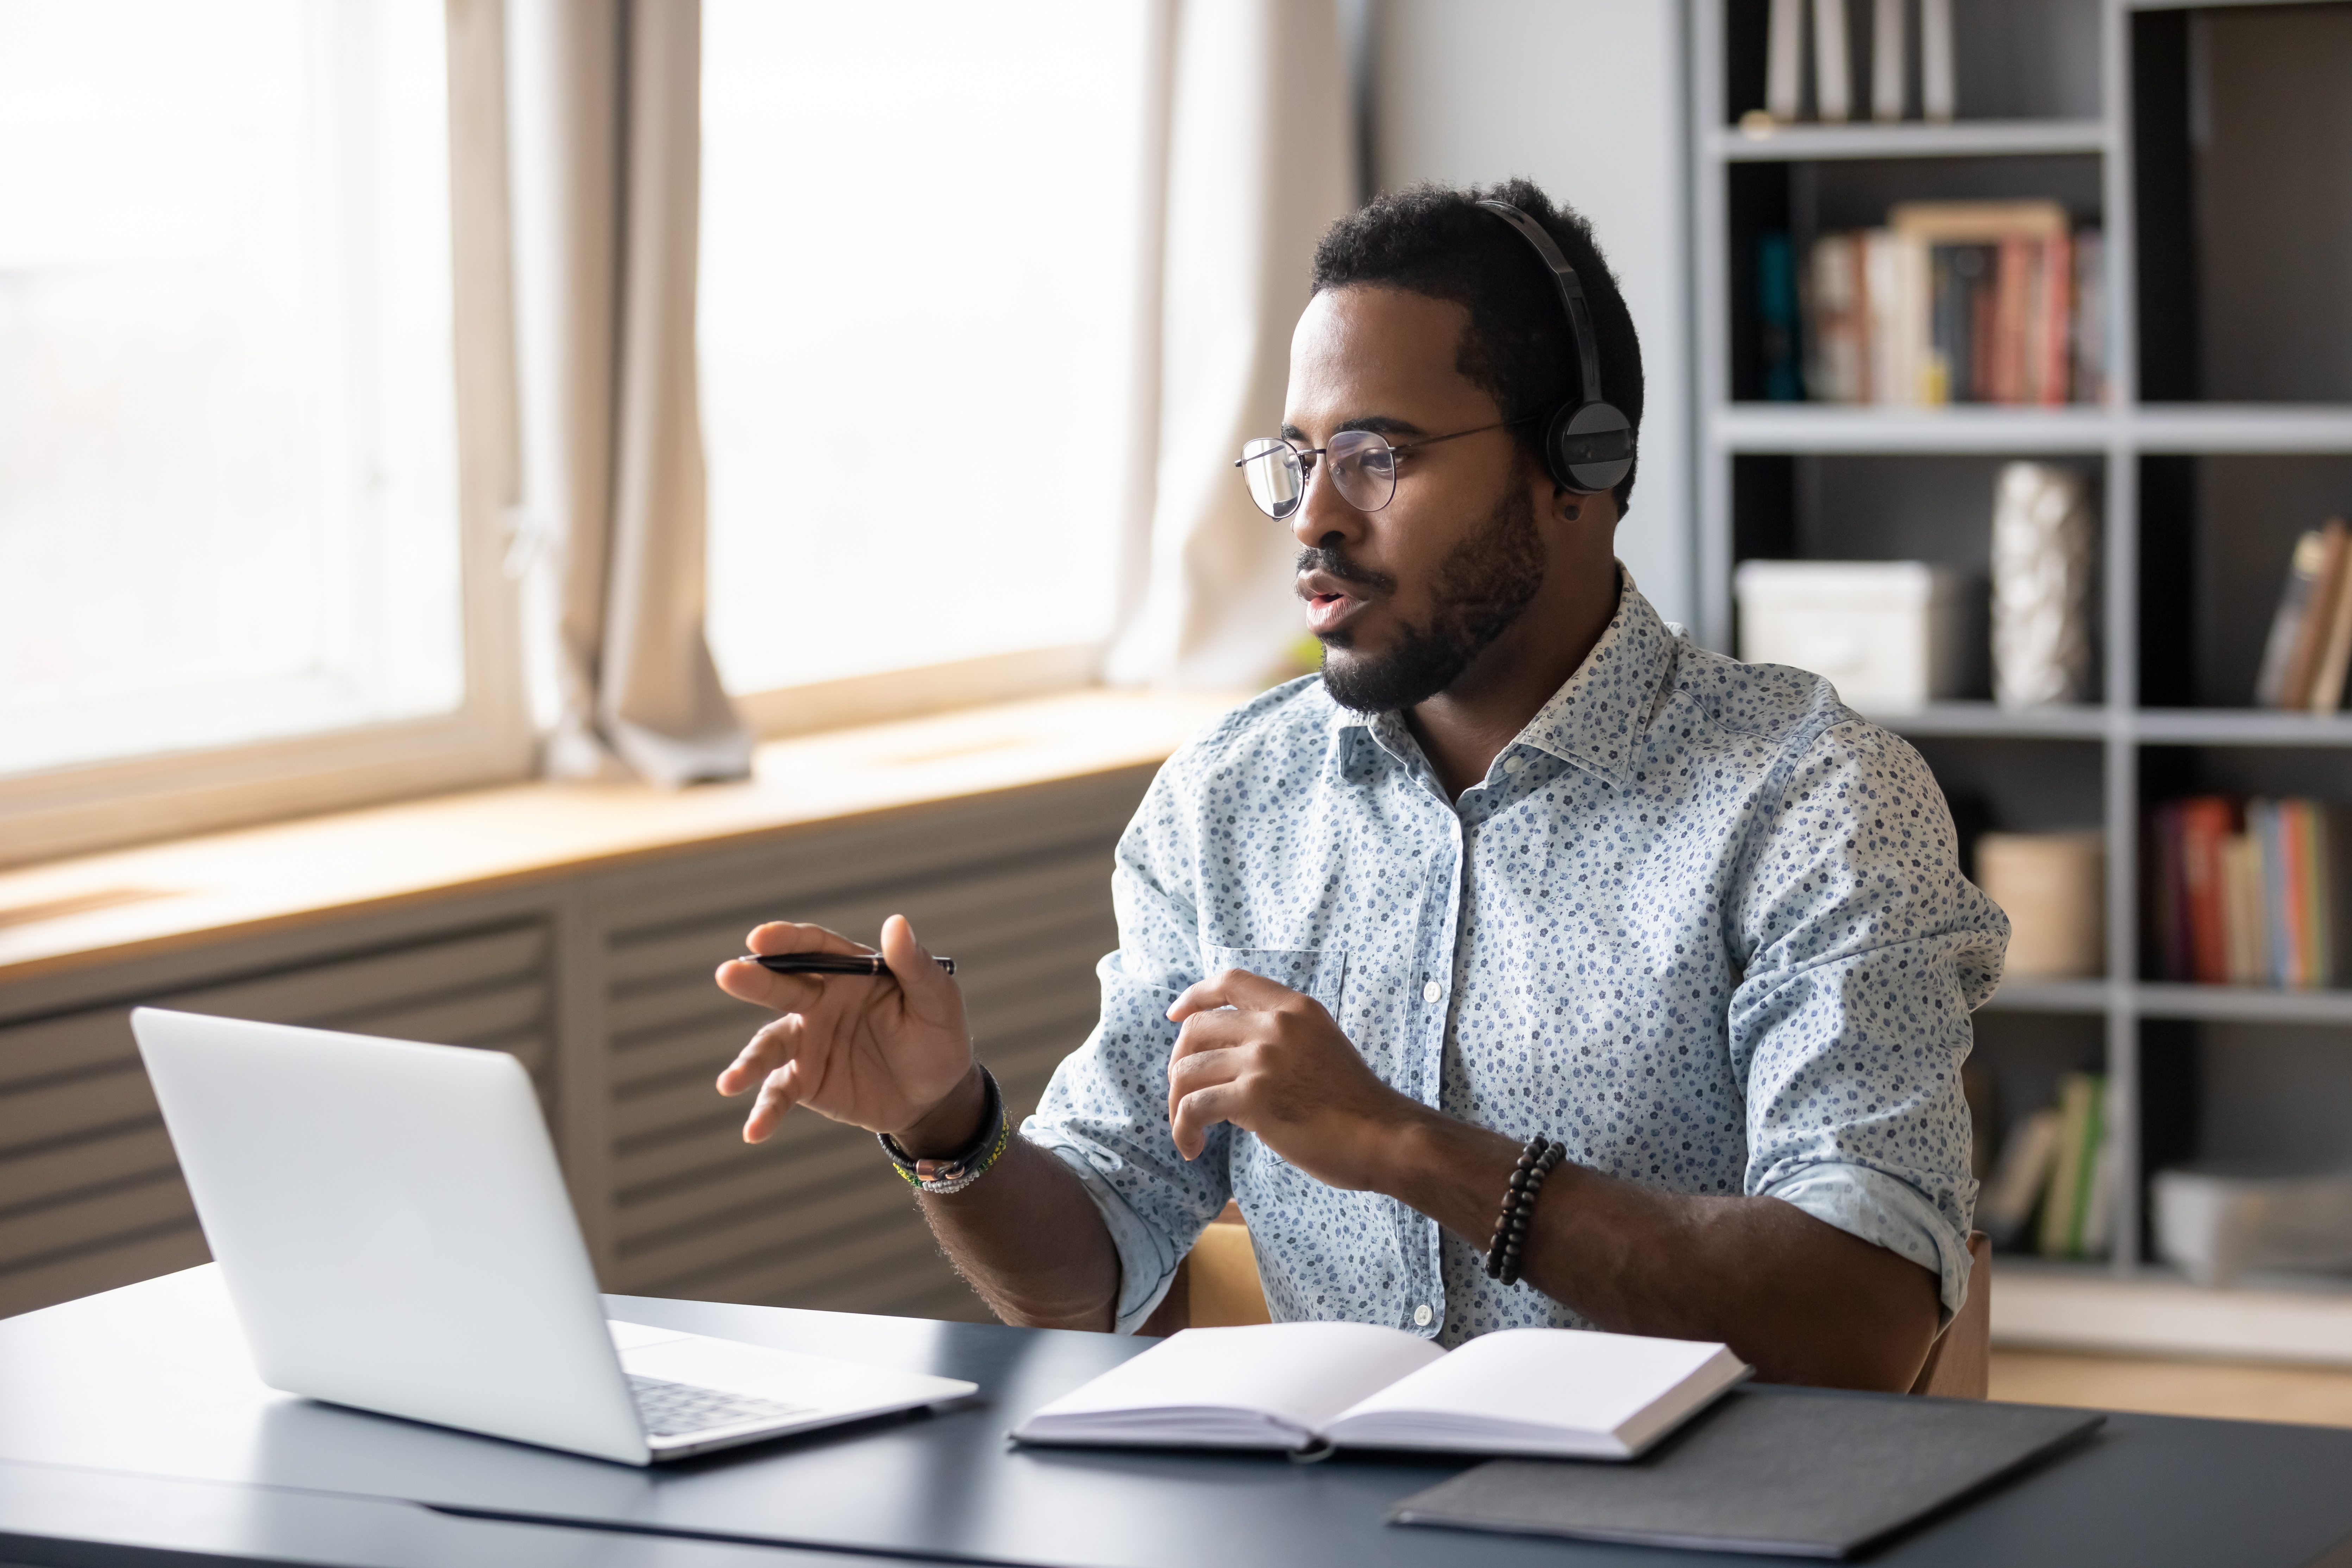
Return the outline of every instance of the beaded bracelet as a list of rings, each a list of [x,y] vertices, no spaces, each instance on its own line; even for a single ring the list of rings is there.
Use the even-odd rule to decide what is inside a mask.
[[[1008,1149],[1013,1134],[1000,1086],[984,1064],[981,1066],[987,1097],[982,1132],[972,1144],[954,1156],[943,1160],[914,1159],[888,1134],[877,1134],[882,1146],[903,1179],[922,1192],[940,1196],[961,1192],[985,1174]]]
[[[1565,1145],[1538,1136],[1532,1138],[1515,1163],[1486,1261],[1486,1274],[1507,1286],[1517,1283],[1522,1252],[1529,1227],[1534,1203],[1547,1175],[1565,1159]]]

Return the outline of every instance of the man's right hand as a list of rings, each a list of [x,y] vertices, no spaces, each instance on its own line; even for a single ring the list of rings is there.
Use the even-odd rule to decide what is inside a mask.
[[[761,1029],[716,1082],[727,1097],[760,1089],[742,1132],[749,1143],[764,1141],[793,1105],[803,1105],[833,1120],[899,1137],[917,1156],[950,1152],[973,1138],[985,1101],[960,988],[918,942],[907,920],[895,914],[881,927],[880,950],[890,976],[778,974],[745,959],[719,965],[716,983],[730,995],[773,1009],[782,1016]],[[863,954],[871,951],[818,926],[772,921],[751,931],[746,947],[755,955],[815,951]]]

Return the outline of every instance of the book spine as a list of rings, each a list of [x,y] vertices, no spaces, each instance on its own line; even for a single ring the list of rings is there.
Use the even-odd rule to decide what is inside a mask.
[[[1845,0],[1813,0],[1813,34],[1817,117],[1823,122],[1842,123],[1850,120],[1852,111],[1852,69]]]
[[[2341,708],[2347,678],[2347,666],[2352,664],[2352,541],[2347,541],[2332,598],[2324,614],[2327,630],[2314,668],[2309,707],[2315,714],[2330,715]],[[2345,529],[2341,520],[2329,520],[2340,536]]]
[[[2330,857],[2327,841],[2326,807],[2315,800],[2299,801],[2304,819],[2302,840],[2305,915],[2305,986],[2314,989],[2326,988],[2332,983],[2332,937],[2329,904]]]
[[[1766,108],[1772,120],[1790,124],[1798,119],[1801,108],[1803,54],[1803,0],[1771,0],[1768,28]]]
[[[1920,0],[1920,23],[1923,118],[1931,121],[1950,121],[1956,115],[1956,78],[1951,0]]]
[[[2028,403],[2028,331],[2033,243],[2023,236],[2010,236],[2001,241],[1996,252],[1992,367],[1990,380],[1991,401],[2010,405]]]
[[[2064,405],[2070,394],[2069,364],[2073,279],[2072,243],[2069,237],[2063,233],[2042,239],[2037,302],[2040,329],[2037,357],[2037,401],[2047,405]]]
[[[2310,931],[2304,801],[2291,798],[2277,803],[2283,876],[2277,898],[2284,915],[2284,945],[2286,962],[2280,984],[2290,989],[2305,989],[2310,985]]]
[[[2096,1095],[2095,1084],[2089,1075],[2072,1072],[2062,1082],[2060,1103],[2062,1129],[2039,1227],[2038,1250],[2047,1258],[2069,1257],[2079,1241],[2081,1204],[2084,1194],[2086,1166]]]
[[[2229,966],[2221,897],[2221,847],[2230,827],[2227,803],[2208,795],[2183,803],[2182,853],[2190,964],[2189,978],[2200,984],[2219,984],[2229,982]]]
[[[2321,527],[2320,560],[2309,605],[2281,684],[2282,705],[2301,710],[2310,707],[2320,663],[2333,627],[2333,608],[2342,589],[2348,556],[2352,556],[2352,538],[2342,521],[2332,519]]]
[[[2256,705],[2275,709],[2292,706],[2285,697],[2287,679],[2318,580],[2325,552],[2322,534],[2315,529],[2300,534],[2291,552],[2286,576],[2266,639],[2254,694]]]
[[[1757,302],[1765,398],[1770,401],[1801,401],[1805,392],[1798,363],[1799,298],[1792,244],[1790,235],[1776,230],[1759,236],[1757,242]]]
[[[2104,404],[2106,400],[2105,365],[2107,332],[2103,235],[2095,228],[2077,232],[2074,246],[2074,281],[2073,335],[2074,401],[2082,404]]]
[[[1873,59],[1871,78],[1873,118],[1880,122],[1898,122],[1904,119],[1906,95],[1906,0],[1874,0],[1872,34]]]

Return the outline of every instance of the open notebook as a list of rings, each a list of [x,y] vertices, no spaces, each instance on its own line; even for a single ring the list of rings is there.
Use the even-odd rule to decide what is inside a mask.
[[[1614,1459],[1634,1458],[1751,1371],[1724,1345],[1559,1329],[1517,1329],[1481,1335],[1451,1352],[1415,1336],[1383,1327],[1343,1322],[1305,1322],[1186,1330],[1035,1411],[1012,1436],[1039,1444],[1253,1447],[1301,1451],[1323,1445]]]

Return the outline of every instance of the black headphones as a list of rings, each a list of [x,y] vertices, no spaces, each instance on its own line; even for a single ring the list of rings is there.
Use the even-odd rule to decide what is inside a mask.
[[[1565,404],[1551,414],[1545,426],[1542,447],[1549,473],[1557,483],[1576,493],[1590,494],[1611,489],[1622,480],[1633,467],[1635,441],[1629,419],[1602,395],[1597,343],[1580,279],[1547,230],[1522,211],[1501,201],[1483,200],[1475,204],[1504,220],[1533,247],[1552,273],[1577,348],[1580,374],[1579,401]]]

